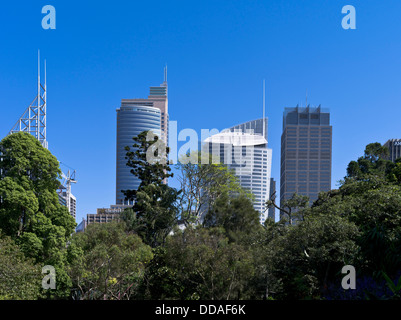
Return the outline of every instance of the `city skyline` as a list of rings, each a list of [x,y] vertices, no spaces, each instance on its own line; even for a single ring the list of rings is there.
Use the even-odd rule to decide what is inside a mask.
[[[388,140],[399,138],[397,119],[400,112],[396,107],[400,100],[397,57],[401,51],[397,40],[392,36],[400,30],[395,13],[401,9],[401,4],[395,1],[386,2],[386,10],[377,11],[375,4],[356,1],[358,23],[356,31],[341,29],[341,6],[337,3],[316,4],[307,0],[301,6],[295,1],[278,1],[274,3],[210,3],[204,6],[197,4],[159,3],[155,8],[145,4],[124,5],[125,10],[93,3],[73,3],[56,5],[58,21],[57,29],[45,31],[40,27],[41,7],[28,1],[24,6],[6,3],[3,11],[8,13],[1,21],[2,29],[11,28],[16,31],[12,34],[3,33],[3,41],[10,46],[0,53],[4,108],[0,120],[0,136],[5,137],[35,95],[37,49],[47,61],[48,121],[47,137],[50,151],[61,161],[76,169],[78,183],[72,187],[77,200],[77,222],[97,208],[107,207],[114,202],[115,178],[115,111],[122,97],[146,97],[149,85],[163,81],[162,69],[167,64],[169,68],[170,119],[178,121],[179,130],[188,127],[196,130],[229,127],[233,124],[261,118],[262,91],[261,87],[262,79],[266,78],[267,98],[267,113],[269,117],[269,145],[273,149],[272,176],[279,182],[279,157],[282,113],[284,108],[296,105],[304,106],[306,91],[310,105],[323,105],[331,109],[333,131],[333,154],[332,189],[345,174],[348,162],[357,159],[368,143],[377,141],[383,144]],[[127,19],[131,12],[141,12],[137,19]],[[108,19],[99,29],[99,19],[107,15]]]

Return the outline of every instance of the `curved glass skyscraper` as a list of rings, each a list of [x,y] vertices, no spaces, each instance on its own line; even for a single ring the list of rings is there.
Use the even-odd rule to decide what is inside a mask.
[[[116,180],[116,205],[129,205],[133,204],[125,200],[125,197],[121,190],[136,190],[139,186],[141,181],[130,172],[131,168],[127,166],[126,153],[125,147],[129,146],[133,151],[132,146],[134,142],[132,138],[138,135],[144,131],[148,131],[152,130],[156,135],[161,136],[161,110],[158,108],[145,105],[145,102],[141,105],[133,101],[132,103],[123,100],[121,106],[117,111],[117,135]]]

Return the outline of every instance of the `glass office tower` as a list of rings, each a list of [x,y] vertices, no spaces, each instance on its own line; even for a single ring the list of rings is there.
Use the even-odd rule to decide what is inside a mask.
[[[125,146],[129,146],[133,152],[132,144],[134,144],[133,137],[138,135],[144,131],[148,131],[152,130],[156,135],[161,136],[161,113],[160,109],[147,105],[132,103],[123,100],[121,106],[117,111],[117,137],[116,160],[116,205],[131,205],[133,204],[126,200],[122,190],[137,190],[141,181],[130,172],[131,168],[126,165],[127,162]]]
[[[308,196],[311,202],[316,200],[320,191],[329,191],[331,187],[332,147],[332,127],[330,124],[330,114],[328,110],[320,107],[314,108],[307,107],[305,108],[298,107],[292,108],[285,108],[283,119],[283,130],[281,140],[281,166],[280,189],[280,203],[288,199],[295,193]]]

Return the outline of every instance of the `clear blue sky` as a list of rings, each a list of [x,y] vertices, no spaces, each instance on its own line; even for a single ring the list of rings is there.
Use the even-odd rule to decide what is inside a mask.
[[[37,64],[37,49],[47,61],[48,97],[48,138],[50,151],[62,162],[77,170],[78,184],[73,186],[73,193],[78,197],[77,222],[100,207],[107,207],[115,202],[115,166],[116,110],[122,98],[147,98],[149,86],[158,85],[163,81],[163,67],[167,62],[168,70],[170,119],[178,121],[178,128],[209,129],[220,129],[262,117],[262,81],[266,78],[269,145],[273,150],[273,177],[279,181],[280,142],[283,108],[304,105],[306,89],[309,104],[330,108],[333,128],[333,189],[344,175],[348,162],[362,154],[366,144],[377,141],[383,143],[390,138],[400,138],[401,92],[401,0],[372,1],[330,0],[208,1],[63,1],[57,0],[39,1],[2,2],[0,13],[1,48],[0,53],[0,86],[1,90],[0,139],[6,135],[36,94]],[[349,4],[356,7],[356,30],[345,30],[341,28],[342,7]],[[56,8],[56,30],[43,30],[41,8],[48,3]]]

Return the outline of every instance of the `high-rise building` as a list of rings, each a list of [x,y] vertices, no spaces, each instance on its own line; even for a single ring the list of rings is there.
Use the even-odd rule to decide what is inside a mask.
[[[68,210],[71,216],[75,219],[76,219],[76,212],[77,202],[76,198],[71,192],[67,192],[65,187],[61,184],[58,190],[57,188],[58,197],[60,206],[61,205],[67,207]]]
[[[320,191],[329,191],[331,187],[332,145],[332,127],[330,124],[330,114],[328,110],[320,107],[314,108],[307,107],[305,108],[298,107],[292,108],[285,108],[283,119],[283,130],[281,140],[281,166],[280,189],[280,200],[281,204],[295,193],[308,196],[311,202],[316,200]]]
[[[128,146],[132,149],[133,142],[132,138],[138,135],[144,131],[152,131],[164,141],[167,146],[168,140],[168,98],[167,75],[167,68],[165,68],[164,82],[158,87],[150,87],[150,93],[147,99],[122,99],[121,106],[117,111],[117,148],[116,171],[116,205],[128,205],[133,204],[126,200],[122,190],[136,190],[140,184],[140,180],[130,173],[131,168],[126,165],[127,161],[125,147]]]
[[[169,121],[168,106],[168,96],[167,73],[167,66],[164,71],[164,82],[160,86],[156,87],[150,87],[149,95],[147,99],[122,99],[122,104],[143,106],[148,106],[158,108],[160,111],[161,117],[160,119],[161,137],[167,146],[168,142],[168,125]]]
[[[260,222],[263,224],[267,217],[275,218],[274,208],[266,210],[266,201],[270,199],[271,192],[274,192],[275,184],[271,176],[272,150],[267,147],[267,118],[251,121],[232,127],[210,137],[205,140],[203,149],[214,155],[219,157],[220,163],[225,164],[237,177],[241,186],[245,189],[251,192],[254,196],[254,208],[261,213]]]
[[[127,163],[125,146],[129,146],[133,152],[132,146],[134,143],[133,138],[143,132],[152,130],[156,135],[160,136],[160,122],[161,114],[158,108],[147,106],[141,106],[138,104],[133,104],[123,101],[120,108],[117,111],[117,147],[116,170],[116,205],[126,205],[133,204],[126,200],[122,190],[136,190],[142,182],[130,172],[131,168],[126,165]]]
[[[401,158],[401,139],[390,139],[383,145],[389,149],[389,155],[388,160],[390,160],[394,162],[396,159]]]

